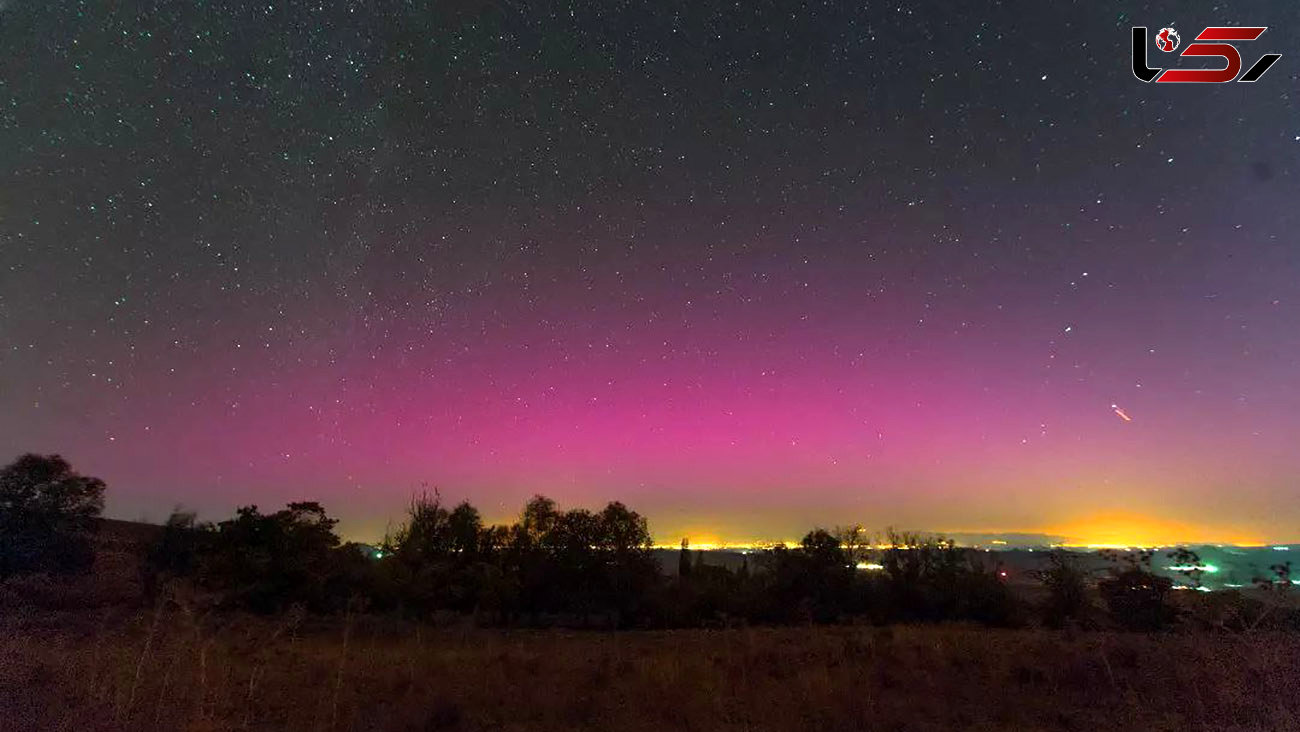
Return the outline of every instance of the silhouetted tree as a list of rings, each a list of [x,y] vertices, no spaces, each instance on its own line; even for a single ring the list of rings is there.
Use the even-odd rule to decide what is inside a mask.
[[[211,549],[215,528],[210,524],[197,522],[195,513],[176,510],[169,516],[155,542],[146,549],[142,565],[142,582],[146,597],[153,598],[167,580],[192,577],[199,571],[204,556]]]
[[[652,539],[646,519],[620,502],[610,502],[599,516],[598,540],[594,548],[600,553],[606,608],[614,613],[613,621],[617,626],[642,614],[648,595],[660,580],[659,569],[651,554]]]
[[[696,563],[686,581],[677,583],[670,594],[672,606],[663,619],[669,624],[696,627],[720,627],[730,624],[737,618],[747,615],[751,609],[746,605],[745,588],[737,576],[725,567]]]
[[[961,573],[957,584],[958,600],[954,617],[958,619],[966,619],[992,626],[1014,626],[1023,623],[1022,605],[1005,584],[1000,563],[988,555],[973,551],[966,551],[967,567]]]
[[[462,502],[451,511],[447,519],[447,527],[450,550],[461,556],[467,561],[474,561],[480,552],[483,527],[480,515],[477,509],[467,502]]]
[[[960,548],[950,539],[897,532],[891,529],[888,533],[889,547],[882,556],[888,600],[881,614],[886,619],[937,621],[967,619],[995,625],[1007,625],[1019,622],[1019,606],[1002,580],[998,566],[971,550]]]
[[[105,485],[100,479],[80,475],[59,455],[39,455],[23,454],[0,471],[0,578],[27,572],[44,572],[63,573],[84,570],[92,564],[94,556],[92,537],[96,527],[95,520],[103,510]]]
[[[535,495],[526,505],[517,526],[500,534],[507,543],[497,552],[492,565],[499,579],[517,578],[505,584],[510,590],[502,594],[518,598],[517,610],[534,615],[558,613],[588,621],[598,616],[617,624],[644,614],[647,600],[660,581],[658,568],[650,553],[651,539],[645,519],[619,502],[610,503],[598,514],[582,508],[560,512],[553,500]]]
[[[1164,628],[1173,620],[1175,613],[1167,601],[1167,595],[1173,585],[1172,580],[1154,574],[1150,569],[1153,552],[1149,550],[1140,550],[1130,553],[1119,553],[1109,552],[1105,555],[1114,563],[1109,576],[1098,583],[1098,591],[1110,611],[1112,617],[1119,626],[1131,630],[1150,631]]]
[[[836,619],[848,610],[848,589],[855,570],[848,556],[841,546],[840,540],[826,530],[818,528],[810,532],[802,539],[799,551],[796,555],[804,566],[805,586],[803,592],[805,602],[809,603],[813,619],[824,622]]]
[[[520,526],[524,533],[530,540],[539,541],[547,534],[552,531],[559,517],[555,502],[551,499],[540,495],[535,495],[525,506],[521,517]]]
[[[763,552],[759,557],[761,571],[755,575],[756,615],[759,619],[778,622],[830,622],[850,610],[851,585],[854,571],[835,536],[823,529],[815,529],[805,536],[798,547],[791,549],[781,544]]]
[[[848,562],[853,565],[866,562],[870,559],[872,550],[872,543],[864,528],[859,523],[851,526],[837,527],[833,532]]]
[[[382,568],[398,604],[419,615],[444,608],[467,612],[478,606],[480,585],[486,580],[485,555],[485,539],[492,540],[484,531],[478,511],[468,503],[461,503],[449,512],[442,506],[440,496],[436,491],[431,495],[426,493],[412,500],[406,521],[394,534],[386,538],[382,548],[385,555]]]
[[[255,505],[239,508],[235,518],[220,523],[202,563],[201,578],[207,585],[224,593],[226,602],[257,612],[275,612],[298,602],[311,609],[332,610],[327,591],[335,565],[339,540],[333,530],[335,523],[317,502],[297,502],[274,514],[262,515]]]
[[[1049,627],[1060,628],[1071,622],[1086,622],[1089,606],[1086,574],[1072,555],[1062,550],[1058,550],[1049,554],[1049,567],[1038,572],[1037,577],[1048,590],[1048,597],[1042,606],[1043,620]]]
[[[580,508],[561,511],[553,500],[540,495],[529,499],[516,524],[485,527],[478,510],[465,501],[448,510],[436,490],[413,499],[404,522],[386,537],[378,552],[358,544],[340,545],[334,522],[317,502],[301,502],[267,516],[251,505],[216,526],[197,523],[193,514],[174,512],[143,559],[142,574],[148,596],[172,578],[187,578],[216,594],[225,606],[273,613],[295,606],[326,612],[350,606],[360,596],[372,609],[405,611],[419,616],[445,611],[468,613],[488,622],[583,623],[723,626],[742,620],[825,623],[863,614],[876,621],[968,619],[993,624],[1009,624],[1018,607],[999,576],[997,564],[946,539],[889,533],[891,545],[882,555],[883,573],[856,570],[875,551],[862,528],[813,529],[793,548],[781,545],[742,560],[738,571],[708,564],[704,552],[693,552],[684,538],[678,556],[678,581],[665,581],[651,552],[652,542],[646,519],[617,501],[596,512]],[[77,476],[58,457],[25,456],[3,471],[7,573],[24,554],[11,548],[37,544],[14,541],[31,525],[60,527],[77,540],[102,504],[102,482]],[[59,516],[61,520],[23,524],[15,516]]]
[[[956,605],[953,589],[962,564],[960,553],[952,541],[936,537],[924,537],[919,534],[900,532],[889,529],[887,533],[888,548],[881,559],[890,594],[890,615],[898,619],[921,620],[938,620],[952,617]]]

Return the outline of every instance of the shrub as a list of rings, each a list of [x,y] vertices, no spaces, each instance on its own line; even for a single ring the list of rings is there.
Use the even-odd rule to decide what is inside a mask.
[[[91,539],[96,526],[95,520],[103,510],[105,485],[103,481],[75,473],[67,461],[58,455],[24,454],[0,470],[0,578],[31,572],[69,573],[87,569],[93,563],[94,553]]]
[[[224,593],[226,603],[256,612],[272,613],[297,603],[316,610],[332,609],[328,590],[336,565],[339,538],[333,533],[334,520],[329,518],[320,504],[313,502],[290,503],[286,509],[267,515],[261,514],[255,506],[239,508],[235,518],[220,523],[201,559],[199,574],[201,583]]]
[[[1110,576],[1098,582],[1098,591],[1110,612],[1112,618],[1119,627],[1130,630],[1145,631],[1158,630],[1168,626],[1176,616],[1175,610],[1167,601],[1167,596],[1173,585],[1172,579],[1155,575],[1150,569],[1151,551],[1139,551],[1128,555],[1110,555],[1116,566],[1111,569]]]
[[[212,544],[214,529],[211,524],[201,524],[196,522],[196,514],[174,511],[166,521],[158,538],[145,552],[141,568],[142,582],[146,597],[153,599],[168,580],[192,577],[198,570],[202,559]]]
[[[1043,622],[1050,627],[1060,628],[1070,623],[1087,623],[1091,605],[1088,598],[1087,579],[1086,573],[1079,565],[1074,556],[1059,549],[1050,555],[1048,568],[1037,573],[1038,578],[1048,591],[1048,597],[1041,607]]]

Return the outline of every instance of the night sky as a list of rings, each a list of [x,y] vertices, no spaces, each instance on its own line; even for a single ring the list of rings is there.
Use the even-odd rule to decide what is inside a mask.
[[[621,499],[648,516],[657,541],[789,539],[816,525],[1058,533],[1084,542],[1283,541],[1300,535],[1300,3],[1058,3],[950,4],[737,2],[155,3],[0,1],[0,450],[56,452],[109,483],[109,515],[160,520],[178,503],[219,519],[241,504],[320,499],[350,537],[376,538],[424,482],[503,521],[539,491],[570,507]],[[1257,84],[1143,84],[1130,73],[1130,25],[1175,26],[1187,45],[1205,25],[1270,25],[1261,40],[1240,45],[1246,65],[1270,50],[1284,56]],[[1150,45],[1152,65],[1180,65]]]

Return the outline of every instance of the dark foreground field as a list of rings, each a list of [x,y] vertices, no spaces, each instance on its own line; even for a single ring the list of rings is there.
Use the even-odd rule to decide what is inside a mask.
[[[130,614],[107,612],[10,616],[0,620],[0,729],[569,730],[1158,730],[1300,730],[1300,637],[1293,635],[1147,635],[944,627],[756,629],[661,632],[500,631],[420,628],[364,618],[332,623],[232,619],[198,621],[184,614]]]

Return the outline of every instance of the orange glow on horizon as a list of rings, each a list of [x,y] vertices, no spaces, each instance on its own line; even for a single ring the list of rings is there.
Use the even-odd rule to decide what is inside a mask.
[[[1171,545],[1188,542],[1233,544],[1247,546],[1265,543],[1257,536],[1242,534],[1236,530],[1194,525],[1174,520],[1127,513],[1114,512],[1094,515],[1047,529],[1046,532],[1067,537],[1066,544],[1070,546],[1084,546],[1094,548],[1112,548]]]
[[[1236,527],[1199,524],[1126,512],[1105,512],[1046,527],[1006,529],[963,528],[959,530],[923,532],[929,535],[943,537],[965,534],[983,534],[989,537],[988,544],[1007,544],[1005,540],[994,538],[1001,534],[1038,534],[1063,538],[1063,546],[1094,549],[1167,546],[1182,544],[1228,544],[1242,546],[1262,546],[1270,543],[1265,537],[1245,532]],[[690,549],[703,551],[725,549],[744,551],[758,550],[782,544],[793,547],[800,543],[800,538],[768,539],[724,539],[716,533],[701,530],[687,534]],[[676,550],[680,545],[680,538],[669,542],[669,535],[656,533],[655,548]],[[879,542],[885,533],[867,531],[874,549],[885,549],[887,545]]]
[[[1005,534],[1041,535],[1058,538],[1064,546],[1095,549],[1112,548],[1166,546],[1181,544],[1228,544],[1242,546],[1261,546],[1294,539],[1284,536],[1269,536],[1243,531],[1240,526],[1194,523],[1127,512],[1103,512],[1044,526],[1008,528],[1004,525],[988,528],[966,526],[941,530],[920,529],[926,535],[944,537],[975,534],[985,535],[989,545],[1005,544]],[[718,550],[756,551],[783,544],[789,547],[798,546],[804,534],[817,525],[813,524],[795,536],[752,534],[748,535],[711,529],[699,524],[685,530],[672,527],[658,531],[651,516],[650,527],[656,549],[679,549],[682,536],[688,539],[690,549],[703,551]],[[390,521],[382,527],[373,522],[354,526],[345,526],[340,533],[345,540],[377,543],[394,523]],[[867,527],[865,538],[877,550],[886,548],[884,528],[874,529]],[[514,523],[512,517],[498,523]],[[823,528],[831,528],[835,524],[822,524]]]

